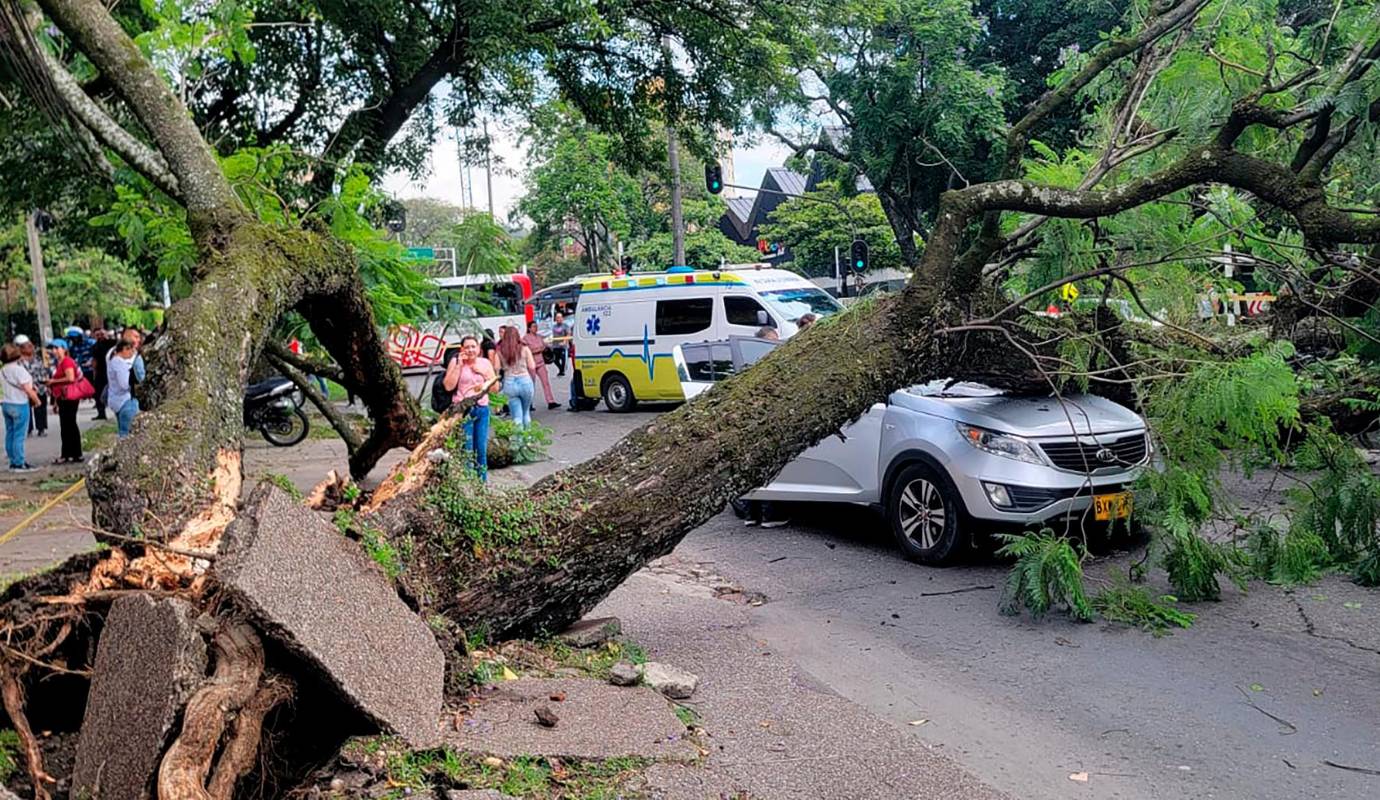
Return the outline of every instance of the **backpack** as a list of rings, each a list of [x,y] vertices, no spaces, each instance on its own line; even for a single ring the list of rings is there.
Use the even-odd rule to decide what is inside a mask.
[[[453,392],[447,391],[444,387],[443,375],[438,375],[433,382],[431,388],[431,406],[432,410],[438,413],[443,413],[449,409],[452,404],[453,396]]]
[[[449,391],[444,388],[444,374],[450,363],[459,353],[454,350],[448,350],[443,358],[441,372],[435,376],[431,386],[431,397],[430,402],[432,410],[439,414],[446,412],[451,406],[453,402],[453,391]]]

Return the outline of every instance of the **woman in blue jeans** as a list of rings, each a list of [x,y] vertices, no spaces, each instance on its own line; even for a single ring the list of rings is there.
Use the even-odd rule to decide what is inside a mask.
[[[460,355],[450,361],[443,378],[443,385],[446,390],[454,392],[452,402],[457,403],[467,398],[477,397],[476,403],[469,411],[463,423],[465,449],[473,454],[474,460],[473,468],[481,481],[487,481],[487,449],[490,415],[488,390],[496,378],[493,366],[487,359],[480,356],[480,346],[477,337],[466,335],[461,342]]]
[[[512,420],[523,430],[531,425],[531,414],[534,395],[534,386],[532,376],[536,368],[534,357],[530,349],[523,344],[516,327],[508,326],[504,330],[497,348],[500,369],[504,375],[503,392],[507,397]]]
[[[33,379],[20,363],[22,354],[19,348],[11,344],[6,344],[0,350],[0,380],[3,384],[3,414],[5,426],[5,447],[11,472],[28,472],[36,469],[27,463],[25,449],[31,407],[39,401],[33,385]]]

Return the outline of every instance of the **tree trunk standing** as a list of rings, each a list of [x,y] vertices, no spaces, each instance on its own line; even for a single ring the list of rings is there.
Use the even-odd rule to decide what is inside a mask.
[[[183,533],[218,530],[231,518],[239,495],[244,380],[278,317],[301,303],[332,356],[346,368],[347,382],[363,397],[376,421],[373,433],[352,459],[352,465],[369,467],[386,448],[414,443],[420,423],[417,410],[398,371],[384,351],[357,274],[356,262],[345,246],[327,236],[305,231],[278,231],[249,221],[233,228],[220,252],[213,253],[194,292],[168,310],[168,329],[150,349],[150,379],[143,389],[150,410],[140,415],[131,436],[118,442],[112,455],[93,464],[88,484],[96,526],[121,534],[137,533],[164,541]],[[215,542],[185,542],[194,549]],[[332,313],[329,323],[321,319],[328,307]]]

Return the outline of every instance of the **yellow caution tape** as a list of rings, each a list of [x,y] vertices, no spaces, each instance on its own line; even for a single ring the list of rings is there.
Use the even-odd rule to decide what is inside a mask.
[[[40,517],[53,507],[69,497],[85,485],[85,478],[81,478],[37,510],[32,513],[0,537],[0,545],[16,536],[34,521]]]

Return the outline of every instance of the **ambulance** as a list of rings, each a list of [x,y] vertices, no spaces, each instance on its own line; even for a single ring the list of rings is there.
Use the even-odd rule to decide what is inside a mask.
[[[739,264],[708,271],[679,266],[664,272],[598,276],[582,279],[574,318],[568,321],[574,329],[575,408],[592,408],[601,398],[610,412],[631,412],[639,402],[679,402],[685,400],[673,355],[674,346],[735,336],[753,336],[763,327],[774,328],[782,340],[798,331],[797,321],[808,313],[820,318],[843,311],[836,300],[803,277],[791,271]]]

